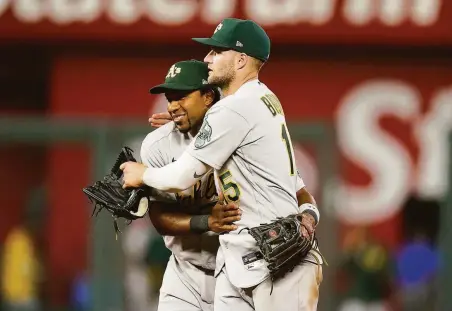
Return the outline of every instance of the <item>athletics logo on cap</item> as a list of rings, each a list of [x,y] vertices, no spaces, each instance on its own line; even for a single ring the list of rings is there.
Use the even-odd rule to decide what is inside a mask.
[[[181,68],[179,67],[174,66],[176,65],[172,65],[168,72],[167,76],[165,77],[168,78],[170,77],[173,78],[178,74],[181,72]]]
[[[214,32],[214,34],[218,31],[222,29],[223,25],[221,22],[216,28]]]

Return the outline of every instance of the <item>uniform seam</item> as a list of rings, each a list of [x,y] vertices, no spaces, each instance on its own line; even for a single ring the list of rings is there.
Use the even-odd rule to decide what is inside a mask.
[[[169,133],[162,135],[164,134],[160,134],[163,136],[157,139],[158,140],[153,140],[149,146],[149,147],[153,147],[154,145],[158,143],[162,140],[166,138],[170,138],[168,137],[173,134],[173,133],[178,130],[177,129],[175,126]],[[157,129],[153,131],[159,130]],[[148,135],[152,133],[152,132],[148,134]],[[145,139],[146,140],[147,136]]]
[[[257,192],[255,188],[256,183],[251,180],[250,180],[252,187],[253,195],[254,199],[257,204],[261,205],[261,203],[258,199],[256,194]],[[245,161],[243,161],[245,165],[245,166],[251,174],[252,179],[253,178],[255,177],[255,173],[254,171],[249,164]],[[259,219],[262,219],[262,216],[260,210],[256,207],[257,212],[259,216]],[[244,153],[240,150],[240,153],[242,158],[244,157]],[[239,150],[237,150],[237,153],[239,153]]]
[[[147,136],[144,140],[142,144],[141,149],[146,148],[146,153],[147,157],[150,154],[156,154],[151,150],[155,150],[162,154],[161,155],[160,157],[162,161],[162,165],[160,166],[156,165],[152,165],[152,167],[156,167],[159,168],[167,165],[171,163],[171,160],[165,157],[165,155],[168,156],[173,153],[172,152],[172,146],[171,139],[168,138],[175,133],[178,133],[177,127],[173,124],[172,123],[173,129],[167,133],[163,134],[164,133],[158,133],[163,137],[159,137],[158,139],[153,140],[149,143],[146,144],[146,146],[144,145],[146,141],[149,136]],[[158,144],[166,139],[168,141],[169,149],[169,150],[158,148]],[[153,131],[158,131],[163,128],[160,128]],[[154,133],[152,132],[147,135]],[[144,159],[141,160],[144,161]]]
[[[250,128],[251,131],[251,126],[247,119],[244,116],[234,109],[230,109],[232,108],[225,106],[227,105],[223,105],[219,107],[222,108],[223,108],[228,110],[241,117],[246,123]]]
[[[220,170],[221,168],[221,166],[216,163],[212,162],[214,161],[209,161],[204,157],[199,156],[197,153],[193,153],[193,150],[189,149],[187,149],[187,151],[191,156],[204,163],[210,166],[216,170]]]
[[[203,300],[201,297],[201,288],[199,288],[200,292],[198,294],[197,290],[192,285],[190,281],[185,274],[184,270],[177,261],[181,261],[174,253],[173,255],[175,258],[175,264],[177,269],[176,274],[177,276],[180,280],[192,294],[199,304],[199,306],[196,306],[195,305],[191,303],[186,301],[188,303],[196,307],[200,307]],[[181,299],[182,298],[175,296],[179,299]],[[198,296],[199,294],[199,298],[198,300]]]
[[[232,112],[236,115],[238,116],[245,121],[248,127],[247,133],[246,134],[238,145],[239,146],[235,149],[237,150],[241,147],[243,143],[250,133],[252,129],[252,127],[246,118],[241,114],[235,110],[228,107],[224,105],[219,108],[224,108]],[[233,154],[232,152],[231,156]],[[227,161],[226,159],[225,163]]]

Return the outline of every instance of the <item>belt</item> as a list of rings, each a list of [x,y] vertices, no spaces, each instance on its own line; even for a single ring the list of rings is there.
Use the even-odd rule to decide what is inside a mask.
[[[215,270],[213,270],[197,265],[190,263],[192,265],[196,268],[203,272],[207,275],[211,276],[215,276],[214,275]]]

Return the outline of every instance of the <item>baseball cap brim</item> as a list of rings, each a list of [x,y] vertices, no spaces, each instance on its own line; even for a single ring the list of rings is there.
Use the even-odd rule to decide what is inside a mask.
[[[148,91],[152,94],[159,94],[164,93],[168,91],[194,91],[202,88],[199,86],[192,86],[184,85],[169,83],[165,83],[153,87]]]
[[[224,48],[228,48],[228,49],[232,48],[228,46],[211,38],[192,38],[192,40],[205,45],[210,46]]]

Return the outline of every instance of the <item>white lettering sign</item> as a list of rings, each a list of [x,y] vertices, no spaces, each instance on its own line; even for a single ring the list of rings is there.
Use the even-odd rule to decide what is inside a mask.
[[[47,0],[0,0],[0,17],[10,8],[15,17],[23,23],[35,23],[46,19],[57,24],[67,24],[75,22],[92,22],[105,15],[112,21],[119,24],[131,24],[145,18],[162,25],[182,25],[200,17],[202,21],[215,25],[228,16],[233,16],[237,9],[239,1],[235,0],[208,0],[202,1],[190,0]],[[394,27],[408,21],[420,27],[427,27],[437,23],[443,0],[346,0],[342,2],[338,0],[242,0],[245,16],[256,21],[264,26],[277,25],[311,24],[319,26],[327,24],[333,20],[335,12],[340,12],[344,22],[356,26],[364,26],[377,21],[388,27]]]
[[[446,194],[448,182],[447,170],[450,158],[448,136],[452,128],[452,87],[438,90],[431,99],[430,110],[422,117],[421,112],[421,96],[416,88],[404,82],[395,80],[379,80],[366,82],[355,87],[348,93],[339,106],[336,123],[340,148],[344,156],[369,174],[371,180],[367,185],[357,186],[345,181],[341,182],[335,201],[337,215],[345,221],[355,223],[366,223],[384,220],[399,211],[410,192],[416,192],[422,197],[440,199]],[[383,129],[379,124],[381,117],[388,115],[396,117],[412,125],[413,135],[418,140],[419,156],[415,164],[403,143],[392,134]]]
[[[430,26],[437,22],[442,4],[442,0],[377,0],[346,0],[342,9],[345,20],[354,25],[363,26],[368,24],[376,20],[387,26],[398,26],[404,22],[409,21],[417,26]]]
[[[378,221],[394,215],[398,210],[403,202],[410,187],[412,161],[410,156],[404,148],[393,136],[382,130],[378,123],[380,118],[385,115],[392,115],[404,120],[410,120],[419,114],[421,105],[420,96],[416,89],[400,81],[371,81],[357,86],[351,90],[340,104],[337,116],[337,128],[340,147],[344,155],[370,174],[371,180],[370,184],[365,186],[356,186],[343,182],[340,189],[337,204],[337,213],[346,221],[368,222]]]

